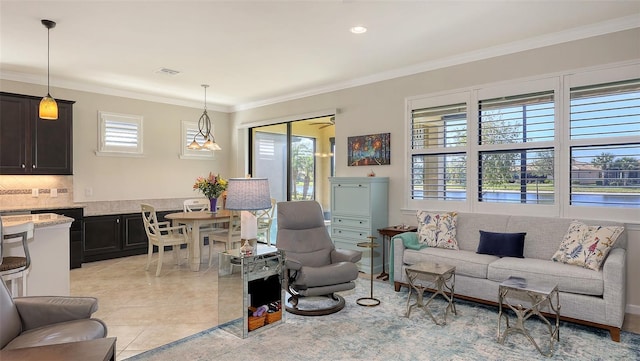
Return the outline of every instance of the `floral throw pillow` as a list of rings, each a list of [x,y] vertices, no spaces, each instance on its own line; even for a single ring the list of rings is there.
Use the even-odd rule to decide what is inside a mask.
[[[430,247],[453,249],[457,250],[458,246],[456,238],[456,232],[457,212],[440,213],[431,213],[424,211],[417,211],[418,227],[418,237],[420,242],[426,244]]]
[[[623,231],[625,227],[606,226],[590,226],[578,221],[573,221],[570,226],[552,260],[568,264],[575,265],[598,271],[619,236]]]

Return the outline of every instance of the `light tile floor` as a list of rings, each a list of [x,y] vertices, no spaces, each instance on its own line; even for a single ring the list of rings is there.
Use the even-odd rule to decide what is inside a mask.
[[[191,272],[184,259],[180,266],[176,265],[171,251],[165,254],[161,276],[155,277],[157,254],[155,254],[149,271],[145,271],[146,255],[136,256],[83,264],[82,268],[71,270],[71,294],[75,296],[93,296],[99,298],[99,309],[93,316],[103,320],[108,326],[109,336],[117,336],[117,359],[122,360],[137,354],[202,331],[217,325],[217,294],[218,290],[217,273],[218,260],[215,254],[223,250],[223,245],[217,244],[212,267],[208,268],[208,260],[202,263],[200,272]],[[640,333],[640,315],[626,314],[623,329],[635,333]],[[181,256],[186,258],[186,252],[182,249]]]

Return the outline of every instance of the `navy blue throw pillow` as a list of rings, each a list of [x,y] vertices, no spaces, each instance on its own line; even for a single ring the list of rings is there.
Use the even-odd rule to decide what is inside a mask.
[[[489,232],[480,230],[480,239],[477,251],[477,253],[482,254],[493,255],[501,257],[512,257],[523,258],[524,242],[526,233],[501,233]]]

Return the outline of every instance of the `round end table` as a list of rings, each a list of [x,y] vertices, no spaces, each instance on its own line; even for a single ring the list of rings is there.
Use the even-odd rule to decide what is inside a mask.
[[[357,299],[356,302],[359,306],[374,307],[380,304],[380,300],[373,297],[373,249],[379,246],[378,244],[373,242],[376,237],[372,236],[369,236],[370,242],[363,242],[357,243],[357,247],[370,248],[370,260],[371,272],[370,277],[371,275],[370,282],[370,297],[362,297]]]

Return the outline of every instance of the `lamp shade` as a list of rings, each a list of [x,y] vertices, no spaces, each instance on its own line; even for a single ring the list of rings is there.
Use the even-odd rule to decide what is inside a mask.
[[[58,120],[58,107],[56,102],[48,93],[41,101],[39,107],[39,116],[41,119],[52,120]]]
[[[244,210],[248,211],[253,210],[261,210],[271,208],[271,200],[268,179],[264,178],[231,178],[228,182],[225,208],[231,210]]]

